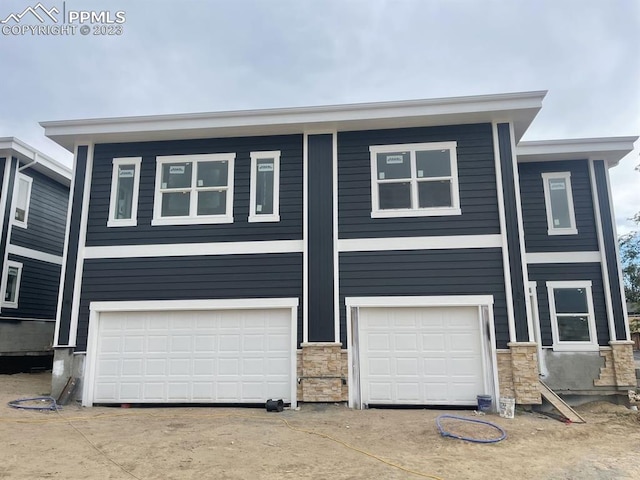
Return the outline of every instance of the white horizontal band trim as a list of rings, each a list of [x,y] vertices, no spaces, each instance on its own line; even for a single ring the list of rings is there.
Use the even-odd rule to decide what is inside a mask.
[[[338,248],[339,252],[383,251],[406,250],[452,249],[475,248],[497,248],[502,247],[501,235],[497,234],[495,235],[475,235],[420,237],[399,237],[344,239],[338,240]]]
[[[424,307],[447,306],[468,306],[493,305],[494,301],[493,296],[489,295],[461,295],[459,296],[400,296],[366,297],[349,297],[345,298],[345,303],[347,308],[354,307]]]
[[[250,309],[297,308],[299,302],[298,298],[249,298],[245,299],[221,299],[187,300],[118,301],[91,302],[89,307],[90,311],[99,312],[147,311],[210,310]]]
[[[63,256],[58,256],[44,252],[43,252],[11,244],[8,247],[8,253],[10,254],[17,255],[23,257],[60,265],[62,265],[63,261]]]
[[[139,245],[122,245],[86,247],[84,257],[88,259],[111,258],[134,258],[212,255],[255,254],[284,253],[294,253],[303,252],[303,240],[280,240],[278,241],[234,242],[200,243],[165,244]]]
[[[600,263],[601,259],[601,255],[599,251],[585,251],[583,252],[548,252],[526,253],[526,260],[527,264],[545,264],[568,263]]]
[[[3,320],[9,320],[13,321],[17,320],[19,321],[38,322],[55,323],[55,318],[51,319],[39,318],[24,318],[12,316],[0,316],[0,322],[1,324]]]

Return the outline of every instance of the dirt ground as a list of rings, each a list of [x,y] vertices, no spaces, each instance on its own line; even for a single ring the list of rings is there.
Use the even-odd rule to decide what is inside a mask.
[[[443,412],[475,418],[472,411],[448,412],[429,410],[350,410],[342,405],[303,405],[299,411],[269,413],[262,409],[216,408],[84,408],[67,405],[59,413],[20,410],[9,407],[7,401],[46,394],[50,388],[50,374],[0,375],[0,479],[7,479],[251,479],[414,479],[422,478],[467,479],[640,479],[640,415],[624,407],[601,402],[585,405],[578,409],[588,424],[566,424],[535,413],[517,412],[513,421],[493,415],[480,417],[502,426],[507,432],[506,441],[490,444],[476,444],[439,436],[434,419]],[[488,437],[494,434],[484,426],[460,428],[459,433]]]

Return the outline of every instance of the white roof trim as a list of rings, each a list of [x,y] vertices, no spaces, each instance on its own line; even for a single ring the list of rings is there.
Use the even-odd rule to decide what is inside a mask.
[[[522,136],[540,109],[546,91],[527,92],[403,101],[308,107],[220,112],[92,119],[41,122],[47,136],[69,150],[73,150],[75,143],[90,142],[96,143],[144,141],[250,135],[260,135],[302,133],[311,129],[354,130],[452,124],[463,124],[498,121],[512,121],[516,127],[517,140]]]
[[[610,168],[617,165],[621,159],[633,150],[637,136],[626,136],[624,137],[608,137],[573,139],[564,139],[541,141],[532,141],[520,142],[517,147],[518,162],[530,162],[587,159],[594,160],[605,160]]]
[[[25,164],[32,164],[30,168],[33,168],[53,179],[69,186],[72,172],[70,168],[22,141],[14,137],[4,137],[0,139],[0,157],[15,157]]]

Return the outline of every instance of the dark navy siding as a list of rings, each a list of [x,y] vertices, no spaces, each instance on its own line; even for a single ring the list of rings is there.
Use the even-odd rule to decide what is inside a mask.
[[[609,281],[617,340],[626,340],[626,335],[624,314],[622,293],[620,287],[620,269],[617,258],[616,249],[616,238],[614,228],[614,220],[611,214],[611,206],[608,191],[607,174],[606,167],[603,161],[594,161],[594,169],[599,206],[602,223],[602,229]]]
[[[339,238],[363,238],[397,236],[423,236],[500,234],[492,130],[490,124],[411,128],[338,133]],[[376,145],[408,143],[439,142],[456,140],[460,198],[462,215],[454,216],[387,218],[371,219],[371,166],[369,146]]]
[[[2,195],[2,187],[4,176],[4,170],[5,166],[6,158],[2,157],[0,157],[0,195]]]
[[[505,208],[505,219],[509,261],[515,322],[516,340],[522,342],[529,341],[526,307],[526,296],[528,291],[525,287],[522,260],[522,250],[520,244],[516,185],[514,178],[514,167],[510,128],[509,124],[503,123],[497,125],[503,192]]]
[[[526,250],[528,252],[598,251],[597,231],[595,221],[592,192],[589,175],[589,168],[587,160],[545,162],[531,163],[521,163],[518,167],[519,172]],[[578,235],[548,235],[548,231],[542,175],[543,172],[571,172],[571,184]]]
[[[9,260],[20,262],[23,266],[20,283],[17,309],[3,307],[0,317],[13,317],[34,319],[55,320],[57,304],[61,266],[54,264],[10,254]]]
[[[333,234],[333,135],[313,135],[308,137],[308,337],[308,341],[334,341],[335,337],[334,307]]]
[[[88,146],[79,146],[75,161],[73,186],[72,208],[69,226],[69,234],[67,255],[65,259],[65,274],[64,279],[60,321],[58,327],[58,345],[63,346],[69,344],[69,338],[76,265],[79,248],[79,239],[85,178],[87,164]]]
[[[599,263],[583,263],[579,264],[537,264],[528,266],[529,279],[537,283],[537,299],[542,341],[542,346],[552,346],[553,342],[552,338],[549,299],[546,285],[546,281],[591,281],[595,315],[598,343],[604,346],[608,345],[609,337],[607,316],[602,278],[601,267]]]
[[[89,312],[89,302],[96,301],[175,300],[208,299],[271,298],[297,297],[302,305],[302,253],[297,253],[283,254],[236,255],[129,259],[105,259],[85,261],[83,273],[83,285],[80,308],[77,342],[77,350],[86,350]],[[302,319],[299,312],[298,327],[298,343],[302,340]]]
[[[269,240],[298,240],[302,238],[302,211],[303,197],[302,135],[191,140],[118,144],[101,144],[95,146],[87,237],[87,246],[120,245],[125,244],[223,242]],[[156,156],[219,153],[225,153],[236,152],[235,164],[233,224],[211,224],[167,226],[152,226],[156,165]],[[250,151],[280,150],[280,222],[248,223],[250,187]],[[107,228],[112,171],[112,159],[119,157],[142,157],[137,226]]]
[[[502,254],[499,248],[486,249],[432,250],[340,253],[340,294],[341,316],[341,340],[346,346],[346,320],[345,297],[368,296],[432,296],[455,295],[494,295],[494,314],[497,348],[506,348],[509,339]]]
[[[4,259],[6,251],[9,226],[11,219],[11,207],[14,185],[15,174],[17,166],[17,159],[12,158],[7,160],[11,161],[9,176],[9,180],[6,195],[6,202],[5,211],[0,213],[2,216],[2,226],[0,238],[0,259]]]
[[[11,243],[20,246],[59,256],[63,254],[65,230],[69,192],[69,188],[32,169],[26,169],[21,173],[33,179],[29,206],[29,210],[26,229],[14,225],[12,229]]]

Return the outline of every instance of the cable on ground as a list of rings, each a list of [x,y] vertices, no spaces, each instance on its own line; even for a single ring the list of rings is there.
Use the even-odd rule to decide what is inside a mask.
[[[437,417],[435,421],[438,429],[442,436],[477,443],[481,443],[486,444],[499,442],[505,439],[507,435],[504,429],[493,423],[487,421],[447,414],[444,414]],[[486,425],[495,429],[500,433],[500,437],[491,439],[481,439],[454,434],[445,430],[441,424],[441,420],[446,418],[460,421]]]

